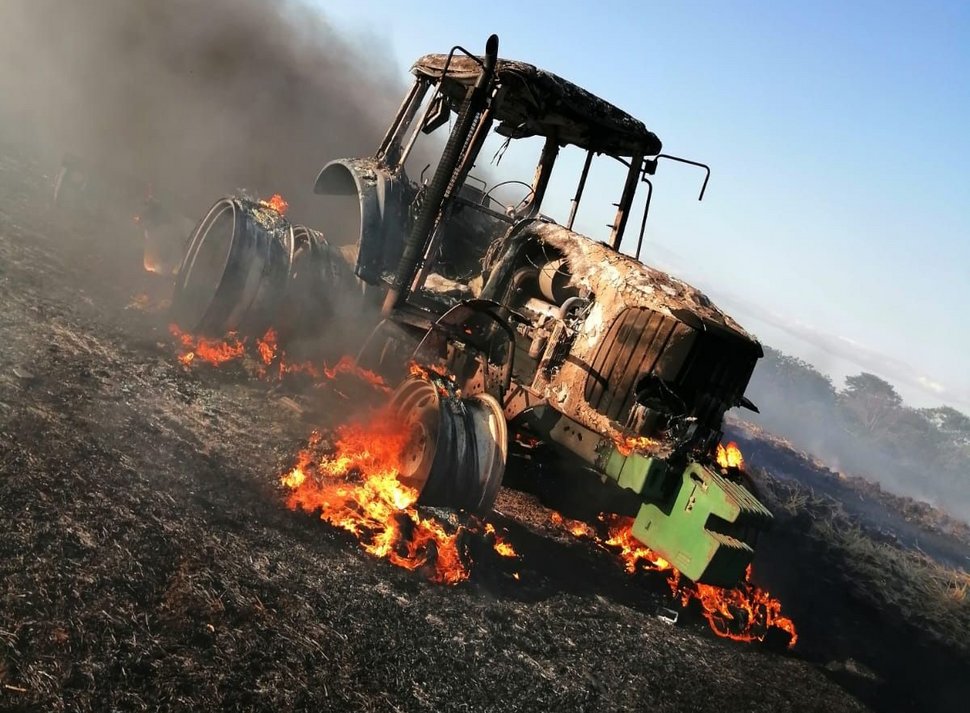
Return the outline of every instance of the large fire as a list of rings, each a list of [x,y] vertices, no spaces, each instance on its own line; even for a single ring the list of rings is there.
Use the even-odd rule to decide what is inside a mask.
[[[397,481],[401,455],[409,435],[399,419],[385,413],[379,413],[367,423],[345,425],[338,428],[333,444],[326,444],[319,432],[313,435],[292,469],[281,477],[281,484],[290,490],[287,503],[290,508],[318,514],[322,520],[354,534],[368,553],[410,570],[426,568],[434,581],[446,584],[455,584],[469,578],[469,569],[459,549],[459,540],[463,527],[449,533],[438,520],[422,516],[414,507],[419,493]]]
[[[450,526],[417,511],[418,492],[398,481],[400,459],[409,435],[401,420],[381,410],[365,422],[341,425],[329,439],[316,430],[298,455],[294,466],[280,477],[280,484],[288,490],[287,506],[315,514],[328,523],[354,534],[367,552],[408,570],[425,570],[434,582],[456,584],[470,577],[470,558],[461,543],[470,532],[483,536],[500,557],[518,558],[514,545],[499,534],[491,523]],[[630,575],[640,571],[665,572],[672,592],[685,608],[696,599],[711,629],[720,636],[740,641],[762,641],[771,627],[789,632],[791,648],[798,639],[793,621],[781,614],[781,602],[753,583],[750,566],[743,581],[734,589],[725,589],[683,580],[674,566],[632,537],[632,518],[608,514],[600,515],[600,527],[552,513],[553,522],[574,536],[593,542],[615,554]],[[186,366],[201,363],[217,366],[249,356],[258,364],[258,376],[279,378],[296,372],[330,380],[347,374],[383,390],[388,388],[379,375],[359,367],[347,356],[332,366],[287,361],[273,329],[252,342],[231,334],[221,340],[193,336],[172,325],[170,330],[180,346],[179,361]],[[722,467],[743,467],[743,456],[734,442],[718,447],[717,460]],[[650,447],[649,439],[629,439],[618,445],[624,450]],[[425,368],[411,365],[412,375],[429,376]]]
[[[287,502],[290,508],[319,513],[322,520],[355,534],[368,552],[409,570],[427,569],[434,581],[453,585],[468,578],[470,559],[460,547],[460,539],[472,531],[482,535],[497,555],[507,558],[519,557],[511,543],[490,523],[451,527],[418,512],[415,506],[419,493],[397,481],[400,456],[409,435],[399,419],[383,411],[374,414],[368,422],[341,425],[329,440],[316,430],[298,455],[295,465],[279,480],[289,491]],[[220,340],[194,336],[171,324],[170,331],[180,347],[179,361],[187,367],[202,363],[214,366],[249,359],[260,378],[279,380],[290,374],[303,374],[315,380],[334,380],[345,375],[384,391],[390,390],[380,375],[358,366],[349,355],[332,364],[288,361],[273,328],[253,341],[230,334]]]
[[[424,516],[415,507],[419,492],[398,482],[401,456],[410,434],[398,417],[380,410],[367,421],[339,426],[330,444],[319,432],[314,432],[305,448],[299,453],[296,464],[279,479],[288,490],[287,507],[319,515],[325,522],[354,534],[367,552],[409,570],[425,570],[434,582],[452,585],[466,580],[470,573],[470,558],[460,543],[469,533],[479,531],[500,557],[513,558],[518,556],[512,544],[498,533],[493,523],[485,523],[483,533],[476,525],[447,527],[435,518]]]

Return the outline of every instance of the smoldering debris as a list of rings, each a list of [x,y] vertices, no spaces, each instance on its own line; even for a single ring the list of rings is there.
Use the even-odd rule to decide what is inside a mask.
[[[292,204],[292,213],[312,225],[325,206],[312,195],[311,183],[324,161],[341,156],[365,155],[373,150],[400,94],[399,72],[377,42],[358,42],[336,33],[319,10],[300,0],[270,2],[263,0],[170,0],[150,3],[110,0],[64,3],[57,0],[7,0],[0,8],[0,132],[27,137],[55,152],[71,151],[107,171],[142,176],[146,183],[178,197],[182,214],[196,216],[216,197],[244,186],[264,195],[281,192]]]

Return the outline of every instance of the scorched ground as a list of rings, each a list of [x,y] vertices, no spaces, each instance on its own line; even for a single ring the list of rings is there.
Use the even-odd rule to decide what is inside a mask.
[[[53,210],[47,167],[6,147],[0,165],[0,709],[65,710],[208,708],[354,710],[677,710],[851,711],[866,709],[819,666],[790,653],[717,639],[696,613],[672,627],[655,615],[672,601],[665,576],[629,576],[611,553],[562,531],[533,497],[504,490],[490,525],[502,532],[519,557],[503,557],[487,537],[471,539],[472,566],[466,579],[452,587],[367,554],[352,535],[288,507],[278,481],[314,428],[332,429],[350,401],[367,400],[369,385],[338,379],[298,395],[254,377],[244,369],[196,371],[179,362],[162,308],[163,282],[140,271],[141,247],[129,225]]]

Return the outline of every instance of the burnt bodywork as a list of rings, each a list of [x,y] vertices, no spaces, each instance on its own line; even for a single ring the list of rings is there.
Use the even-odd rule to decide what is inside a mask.
[[[742,403],[744,390],[761,350],[756,341],[701,293],[685,283],[547,219],[537,217],[542,185],[533,185],[533,204],[511,217],[473,200],[474,190],[454,191],[441,226],[443,251],[427,261],[427,273],[470,282],[481,279],[479,295],[506,308],[517,325],[516,389],[528,389],[530,409],[540,400],[599,434],[618,440],[631,435],[655,437],[657,453],[668,453],[687,437],[706,448],[716,443],[724,411]],[[409,179],[401,164],[404,134],[420,108],[419,98],[437,86],[450,109],[457,112],[482,72],[481,61],[466,56],[426,55],[413,65],[416,81],[375,158],[333,161],[324,168],[314,186],[318,193],[351,195],[360,204],[360,247],[354,272],[364,281],[376,285],[391,283],[413,220],[413,202],[423,189]],[[491,120],[497,133],[514,138],[542,136],[559,144],[643,159],[660,153],[661,142],[643,123],[601,99],[559,77],[522,62],[496,60]],[[413,301],[434,313],[449,301],[430,289],[417,291]],[[538,344],[545,344],[544,352],[530,356]],[[465,256],[462,265],[450,255]],[[544,179],[541,166],[535,182]]]
[[[630,155],[640,152],[644,155],[658,155],[662,147],[660,140],[639,120],[580,87],[552,73],[523,62],[498,58],[495,65],[494,79],[500,93],[496,98],[495,131],[501,135],[516,138],[556,135],[560,145],[569,144],[600,152]],[[420,81],[438,82],[445,76],[442,91],[452,105],[457,106],[464,98],[464,88],[474,84],[481,72],[481,63],[474,58],[458,55],[429,54],[416,61],[411,71]]]
[[[359,362],[406,381],[408,362],[431,365],[452,375],[451,385],[436,392],[406,383],[398,401],[416,414],[413,423],[450,455],[446,462],[429,451],[416,455],[412,482],[440,484],[467,465],[480,475],[479,490],[454,502],[486,509],[491,505],[510,439],[543,443],[627,498],[622,508],[636,516],[633,533],[690,578],[720,584],[734,584],[752,558],[755,535],[772,517],[741,484],[739,473],[717,467],[713,459],[726,409],[749,405],[743,393],[762,349],[756,340],[694,288],[619,251],[638,188],[649,181],[663,155],[661,141],[637,119],[563,79],[525,63],[498,59],[494,35],[481,58],[455,47],[450,54],[422,56],[411,69],[415,80],[373,157],[330,161],[317,177],[314,190],[331,201],[333,219],[318,227],[329,269],[312,269],[301,287],[323,304],[334,301],[347,280],[327,280],[337,254],[347,259],[359,287],[355,318],[362,314],[376,325],[358,353]],[[513,206],[497,200],[495,186],[471,174],[492,130],[509,141],[538,136],[543,146],[531,182],[515,181],[529,191]],[[600,155],[619,162],[625,175],[607,241],[598,242],[572,229],[593,159]],[[557,222],[542,212],[543,202],[561,147],[578,147],[586,156],[567,219]],[[417,181],[406,168],[424,134],[448,134]],[[249,286],[257,295],[277,295],[285,305],[296,270],[291,263],[274,273],[272,284]],[[459,443],[475,441],[480,467],[465,463]],[[219,324],[225,330],[244,324],[246,307],[235,307],[236,322]],[[472,398],[486,398],[488,408],[469,404]],[[502,443],[489,450],[483,433]],[[649,199],[639,228],[641,244]]]
[[[533,366],[519,372],[530,379],[530,393],[589,429],[616,440],[631,436],[650,437],[643,445],[667,456],[676,445],[698,444],[705,449],[717,442],[724,410],[740,404],[745,387],[761,350],[756,342],[700,292],[681,281],[555,224],[533,221],[519,229],[514,240],[520,247],[507,253],[486,285],[485,294],[505,302],[527,320],[523,336],[546,347],[530,361],[528,353],[522,361]]]

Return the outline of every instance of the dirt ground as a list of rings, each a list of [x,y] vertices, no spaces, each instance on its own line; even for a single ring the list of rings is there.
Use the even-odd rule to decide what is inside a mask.
[[[248,377],[242,370],[189,370],[177,363],[159,301],[165,282],[141,272],[138,232],[121,221],[103,221],[50,206],[53,167],[5,145],[0,148],[0,663],[0,709],[53,711],[207,709],[429,711],[513,710],[788,711],[955,711],[968,694],[967,659],[923,637],[897,613],[872,610],[839,575],[837,555],[799,541],[797,522],[767,535],[755,570],[794,618],[802,639],[792,652],[716,638],[696,612],[686,611],[675,627],[657,618],[658,608],[672,603],[662,574],[627,576],[610,553],[563,535],[550,525],[549,511],[528,493],[503,490],[492,523],[505,530],[521,556],[512,563],[471,541],[472,578],[454,587],[442,586],[365,554],[352,537],[284,506],[277,480],[313,427],[331,427],[361,395],[348,383],[298,396],[315,417],[286,406],[293,395]]]

